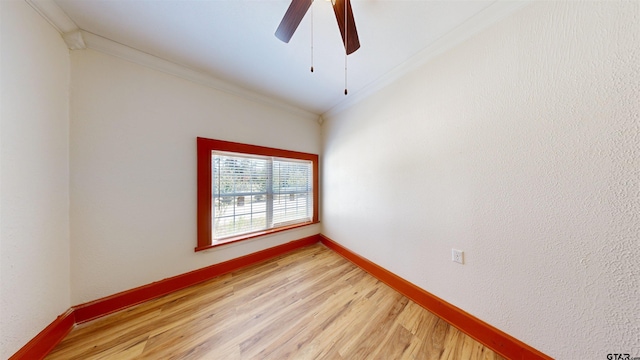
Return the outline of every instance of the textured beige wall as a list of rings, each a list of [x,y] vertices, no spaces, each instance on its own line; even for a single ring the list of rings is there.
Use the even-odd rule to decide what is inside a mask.
[[[348,248],[557,359],[604,358],[610,352],[623,352],[640,357],[640,260],[640,48],[640,2],[536,2],[440,56],[353,107],[326,119],[323,125],[323,233]],[[466,265],[451,263],[451,248],[464,249]]]
[[[69,53],[63,40],[56,30],[24,1],[2,0],[0,4],[1,107],[0,112],[0,358],[8,358],[70,307],[69,240],[69,162],[68,158],[69,106]]]
[[[196,140],[198,136],[313,153],[320,153],[320,132],[318,123],[281,110],[244,99],[93,50],[72,52],[71,99],[71,245],[72,303],[76,304],[92,300],[318,233],[320,226],[315,225],[229,245],[203,252],[194,253],[196,242]]]

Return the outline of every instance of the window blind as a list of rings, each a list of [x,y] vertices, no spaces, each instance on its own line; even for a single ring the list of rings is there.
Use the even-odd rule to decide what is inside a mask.
[[[213,151],[212,159],[212,238],[218,240],[259,231],[310,221],[313,217],[312,161],[295,160]]]

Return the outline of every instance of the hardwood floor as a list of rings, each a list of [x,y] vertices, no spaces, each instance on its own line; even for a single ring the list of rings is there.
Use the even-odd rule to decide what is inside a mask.
[[[322,245],[316,244],[275,259],[249,267],[76,327],[45,359],[58,359],[298,359],[504,359],[499,356]]]

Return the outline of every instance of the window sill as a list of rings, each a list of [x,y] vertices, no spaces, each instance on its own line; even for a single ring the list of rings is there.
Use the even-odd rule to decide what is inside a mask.
[[[228,238],[221,240],[214,240],[212,244],[195,248],[195,252],[203,251],[228,244],[246,240],[260,237],[294,229],[320,223],[318,221],[307,222],[296,224],[291,225],[268,230],[262,231],[246,234],[239,236]]]

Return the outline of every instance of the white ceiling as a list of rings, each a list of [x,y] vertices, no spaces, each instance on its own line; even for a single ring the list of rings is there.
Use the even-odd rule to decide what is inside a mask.
[[[57,4],[80,29],[85,31],[211,76],[246,90],[316,115],[320,115],[365,95],[412,64],[425,61],[436,53],[461,41],[511,12],[522,4],[481,0],[467,1],[445,1],[351,0],[361,45],[360,49],[347,58],[347,79],[349,95],[344,96],[345,76],[345,57],[340,35],[330,1],[316,0],[288,44],[277,39],[273,34],[291,1],[284,0],[54,0]],[[314,72],[310,73],[312,34]]]

